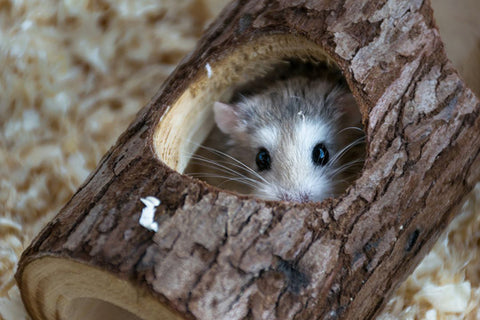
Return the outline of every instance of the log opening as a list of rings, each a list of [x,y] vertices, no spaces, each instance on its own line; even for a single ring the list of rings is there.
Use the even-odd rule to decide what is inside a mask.
[[[25,300],[26,305],[35,319],[104,320],[117,319],[134,320],[152,320],[156,319],[175,320],[183,319],[165,306],[159,303],[151,294],[127,281],[102,270],[79,262],[51,257],[45,257],[36,260],[26,266],[22,281],[24,293],[35,297],[35,299]]]
[[[171,168],[181,173],[185,171],[191,156],[211,131],[214,125],[212,106],[213,102],[220,99],[228,100],[233,93],[233,87],[244,84],[265,73],[265,70],[283,60],[292,58],[333,63],[324,50],[316,44],[301,37],[292,35],[277,35],[275,36],[261,37],[236,48],[231,52],[225,52],[223,59],[212,61],[205,65],[203,70],[199,70],[198,78],[179,98],[175,103],[171,105],[158,124],[154,136],[154,142],[155,152],[162,161]]]
[[[328,83],[346,80],[340,69],[320,46],[297,36],[289,35],[278,35],[256,39],[224,54],[220,59],[205,64],[204,70],[199,70],[199,75],[162,117],[154,134],[154,143],[157,155],[169,166],[178,172],[197,177],[211,185],[224,189],[247,195],[256,194],[252,189],[252,183],[256,179],[249,171],[253,172],[252,166],[245,166],[253,157],[246,157],[241,163],[239,158],[229,159],[227,143],[228,137],[215,126],[212,106],[215,101],[229,102],[233,96],[243,97],[243,93],[258,90],[259,86],[265,89],[270,87],[279,79],[288,79],[292,77],[308,77],[308,83],[320,77]],[[343,147],[349,145],[348,151],[344,152],[340,144],[334,145],[342,159],[356,158],[352,166],[346,160],[336,161],[340,163],[325,172],[347,166],[348,173],[341,173],[342,177],[331,178],[331,182],[326,183],[337,184],[333,193],[322,192],[310,201],[319,201],[324,197],[340,195],[358,177],[362,167],[365,150],[363,128],[359,132],[346,125],[350,131],[342,134],[342,140],[349,140]],[[362,127],[361,122],[357,119],[355,127]],[[325,134],[318,133],[320,139],[326,139]],[[340,123],[346,123],[347,119],[342,119]],[[234,160],[242,166],[232,164]],[[354,145],[350,146],[351,141],[357,141]],[[358,106],[354,112],[359,115]],[[347,103],[338,101],[339,105]],[[318,189],[325,184],[320,183]],[[289,201],[299,201],[293,198]],[[273,183],[277,185],[274,178]]]

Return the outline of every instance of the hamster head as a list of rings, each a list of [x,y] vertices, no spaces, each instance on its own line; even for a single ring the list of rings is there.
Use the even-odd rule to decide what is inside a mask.
[[[231,104],[216,102],[214,106],[215,121],[222,132],[228,135],[231,155],[252,169],[249,173],[250,179],[255,180],[253,194],[264,199],[302,202],[313,201],[320,201],[328,197],[335,196],[344,191],[347,169],[363,161],[358,154],[346,156],[363,141],[363,132],[360,128],[361,117],[354,99],[347,87],[343,84],[322,79],[293,78],[279,82],[261,93],[246,97]]]

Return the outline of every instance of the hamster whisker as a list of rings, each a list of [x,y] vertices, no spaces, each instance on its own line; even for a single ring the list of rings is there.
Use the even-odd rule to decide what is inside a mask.
[[[230,179],[232,180],[237,179],[238,181],[242,180],[242,182],[248,183],[252,186],[258,182],[245,176],[240,176],[236,177],[227,175],[223,175],[219,173],[198,172],[194,172],[196,173],[188,173],[187,175],[192,177],[201,178],[221,178]]]
[[[220,160],[202,156],[190,152],[190,157],[191,163],[215,170],[218,173],[190,173],[187,175],[202,177],[202,175],[206,178],[229,178],[232,182],[236,179],[241,179],[242,181],[237,180],[238,182],[249,186],[254,189],[260,188],[258,187],[272,184],[247,165],[234,157],[219,150],[190,141],[193,144],[198,148],[206,151],[217,157],[222,157],[226,160]],[[223,173],[228,176],[220,177],[222,176],[214,177],[215,174],[219,175]],[[228,180],[221,183],[221,184],[229,182]],[[220,185],[214,184],[218,187]]]
[[[359,138],[350,143],[338,152],[337,153],[330,162],[333,164],[337,161],[343,156],[351,149],[356,146],[361,144],[364,143],[365,139],[365,137],[363,136]]]
[[[200,178],[213,178],[226,179],[216,187],[220,187],[221,185],[230,181],[234,181],[251,187],[256,187],[257,185],[252,183],[248,180],[246,180],[242,177],[234,178],[231,177],[218,174],[213,174],[203,173],[205,174],[199,173],[193,173],[188,175],[193,177]]]
[[[226,175],[210,173],[202,173],[198,172],[200,173],[189,173],[188,176],[201,179],[203,180],[206,179],[223,179],[222,183],[217,183],[213,184],[214,186],[221,187],[222,184],[233,181],[243,185],[248,186],[252,188],[257,188],[259,183],[257,181],[249,179],[248,177],[242,177],[244,176],[237,177],[233,177],[230,175]]]
[[[230,163],[232,162],[226,162],[233,165],[239,168],[241,168],[245,170],[250,173],[264,182],[268,184],[269,183],[265,178],[260,175],[253,169],[241,161],[230,155],[226,153],[216,149],[208,147],[198,144],[197,147],[218,155],[229,159],[234,161],[236,164]]]
[[[363,135],[364,131],[363,129],[359,127],[351,126],[352,127],[347,127],[339,131],[336,135],[338,135],[344,132],[344,131],[351,130],[356,130],[362,133]]]
[[[196,163],[202,166],[216,170],[230,175],[233,176],[241,177],[253,183],[258,183],[260,182],[247,176],[238,171],[221,164],[216,161],[206,158],[199,156],[192,156],[191,159],[194,160],[198,160],[193,162]],[[188,175],[194,175],[197,173],[191,173]]]
[[[337,179],[332,183],[334,183],[334,187],[336,191],[339,187],[340,188],[343,190],[340,192],[333,192],[334,196],[335,197],[339,196],[345,189],[345,187],[349,185],[351,182],[350,180],[346,179]]]
[[[269,193],[267,193],[262,190],[259,191],[254,193],[254,195],[255,197],[263,199],[269,201],[274,201],[279,200],[271,194]]]
[[[228,178],[221,183],[216,186],[220,188],[223,184],[224,184],[232,181],[240,183],[248,186],[253,188],[258,187],[255,184],[249,183],[248,182],[243,180],[243,178]],[[226,178],[228,177],[224,177],[222,178]],[[218,177],[221,178],[223,177]]]
[[[346,170],[356,165],[364,162],[363,159],[357,159],[346,163],[332,171],[329,172],[329,176],[332,178]]]

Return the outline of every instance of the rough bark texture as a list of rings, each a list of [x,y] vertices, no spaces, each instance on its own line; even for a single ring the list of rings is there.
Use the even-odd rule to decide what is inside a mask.
[[[233,1],[208,30],[196,49],[175,71],[149,105],[142,109],[134,122],[102,160],[98,167],[54,220],[49,223],[23,255],[16,276],[22,289],[22,271],[32,261],[45,255],[75,260],[101,268],[144,287],[166,304],[189,319],[368,319],[378,312],[388,295],[414,268],[452,218],[456,207],[480,176],[480,136],[479,101],[465,85],[446,58],[428,1],[327,0],[323,1],[252,1]],[[158,160],[152,146],[153,131],[162,114],[198,76],[207,62],[216,60],[253,38],[281,33],[303,36],[324,48],[342,70],[361,106],[368,138],[368,155],[362,175],[342,198],[315,204],[265,202],[252,198],[238,197],[172,171]],[[143,205],[138,199],[151,195],[158,197],[162,203],[157,209],[158,233],[150,232],[137,224]]]

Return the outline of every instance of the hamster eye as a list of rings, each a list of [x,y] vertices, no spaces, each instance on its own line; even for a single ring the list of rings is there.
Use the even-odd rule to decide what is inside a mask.
[[[312,159],[315,165],[323,166],[326,165],[329,160],[329,154],[327,149],[324,144],[320,143],[313,148],[312,155]]]
[[[261,148],[259,152],[257,153],[256,158],[256,163],[258,167],[259,170],[261,171],[270,169],[270,166],[271,160],[269,152],[265,148]]]

